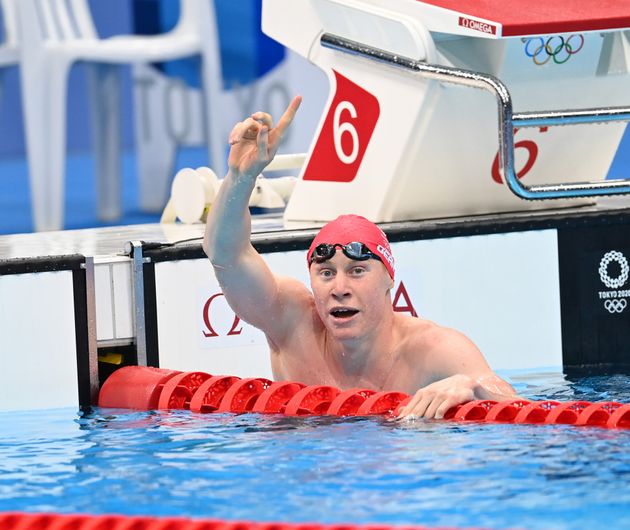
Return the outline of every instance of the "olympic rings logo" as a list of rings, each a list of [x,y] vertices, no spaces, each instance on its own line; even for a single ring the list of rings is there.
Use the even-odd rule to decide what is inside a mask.
[[[610,289],[616,289],[624,285],[628,278],[630,268],[624,255],[620,252],[612,250],[606,253],[600,262],[599,269],[599,275],[602,282]],[[615,278],[611,278],[608,274],[608,266],[611,261],[614,261],[618,263],[621,269],[619,276]]]
[[[620,313],[626,308],[627,304],[626,299],[611,299],[606,301],[604,304],[605,308],[611,313]]]
[[[523,38],[521,39],[525,46],[524,50],[526,55],[531,58],[536,65],[542,65],[546,64],[551,60],[557,64],[561,64],[565,63],[574,55],[580,51],[584,46],[585,38],[580,34],[573,34],[567,38],[560,36],[552,36],[545,39],[543,37]]]

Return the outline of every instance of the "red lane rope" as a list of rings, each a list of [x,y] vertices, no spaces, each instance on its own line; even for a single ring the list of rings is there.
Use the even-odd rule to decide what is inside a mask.
[[[10,513],[0,513],[0,529],[5,530],[394,530],[396,527],[380,525],[337,525],[231,522],[213,520],[203,520],[174,517],[157,517],[106,515],[75,515]],[[412,526],[404,526],[405,530],[428,530],[428,527]],[[449,530],[449,528],[441,527],[433,530]]]
[[[188,409],[194,412],[272,413],[298,416],[311,415],[359,416],[368,415],[395,415],[400,408],[409,402],[412,396],[399,392],[379,392],[360,388],[343,391],[331,386],[317,385],[306,386],[300,383],[283,381],[274,383],[264,378],[241,378],[233,376],[215,376],[202,372],[185,372],[138,366],[127,366],[119,369],[107,379],[100,390],[99,406],[109,408],[124,408],[141,410],[162,409]],[[449,409],[445,415],[446,420],[530,424],[561,424],[584,425],[612,428],[630,429],[630,405],[613,402],[592,403],[583,401],[531,401],[519,399],[501,402],[486,400],[476,400]]]

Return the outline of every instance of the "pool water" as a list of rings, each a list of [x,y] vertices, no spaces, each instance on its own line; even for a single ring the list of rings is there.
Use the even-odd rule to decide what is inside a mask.
[[[138,412],[98,409],[84,416],[71,409],[0,413],[0,511],[172,515],[239,520],[543,529],[630,529],[630,431],[553,425],[464,424],[445,421],[392,422],[381,418],[295,418],[249,414],[198,415],[185,411]],[[568,379],[559,374],[526,375],[510,377],[520,394],[531,399],[546,399],[630,402],[630,379],[628,375],[587,376]]]

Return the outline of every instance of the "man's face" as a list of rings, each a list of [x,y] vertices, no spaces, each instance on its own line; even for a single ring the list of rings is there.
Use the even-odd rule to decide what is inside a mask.
[[[322,263],[312,263],[310,270],[311,285],[317,310],[324,324],[336,339],[340,340],[358,338],[371,333],[378,327],[384,312],[392,310],[390,295],[390,290],[393,286],[393,281],[382,263],[375,259],[360,261],[351,260],[338,250],[332,258]]]

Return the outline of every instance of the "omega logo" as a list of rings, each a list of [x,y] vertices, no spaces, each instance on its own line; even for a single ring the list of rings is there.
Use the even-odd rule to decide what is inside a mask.
[[[213,302],[219,297],[223,297],[225,295],[220,291],[209,298],[204,305],[203,310],[203,319],[206,330],[202,330],[204,337],[208,338],[213,337],[218,337],[219,335],[212,324],[210,316],[210,309]],[[230,329],[226,334],[227,336],[236,335],[240,335],[242,331],[242,326],[239,326],[240,322],[240,318],[235,313],[233,322]]]
[[[220,297],[225,297],[224,293],[219,292],[207,299],[203,307],[202,313],[204,329],[202,331],[204,338],[212,338],[222,336],[232,336],[241,335],[243,328],[239,316],[235,314],[229,330],[226,332],[218,331],[211,315],[212,304]],[[395,312],[406,312],[414,317],[418,316],[404,283],[401,281],[396,290],[393,299],[392,305]]]
[[[484,33],[491,34],[495,35],[497,31],[497,27],[495,25],[491,24],[481,21],[472,19],[465,17],[459,16],[459,26],[477,31]]]

